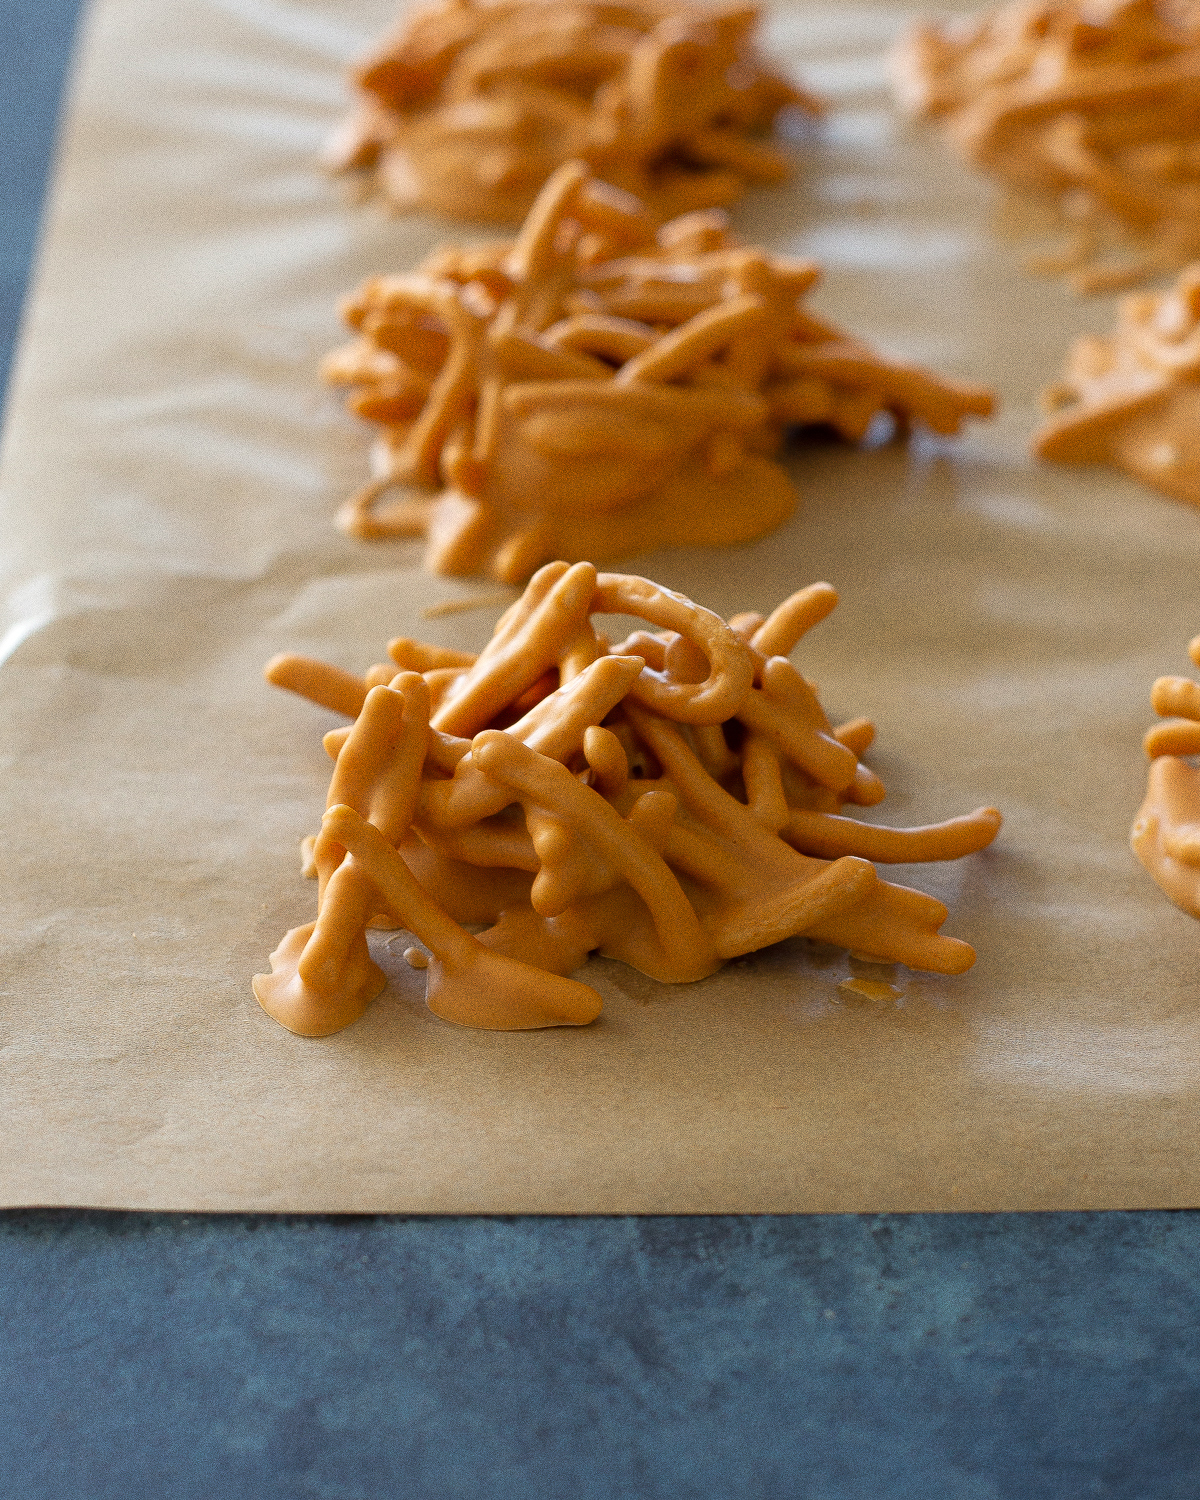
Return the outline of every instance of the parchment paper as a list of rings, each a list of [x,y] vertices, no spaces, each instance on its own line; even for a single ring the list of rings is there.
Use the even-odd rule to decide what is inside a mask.
[[[867,816],[909,825],[997,803],[1008,819],[995,849],[952,865],[893,872],[951,906],[947,930],[977,946],[977,968],[959,979],[877,970],[798,940],[732,964],[702,984],[665,988],[614,962],[591,961],[605,1016],[588,1030],[496,1035],[446,1026],[423,1009],[423,980],[377,937],[392,983],[361,1023],[323,1042],[292,1037],[259,1011],[248,984],[282,934],[314,913],[314,887],[298,878],[297,841],[317,826],[329,771],[319,740],[334,718],[262,684],[260,664],[280,649],[308,652],[361,671],[396,633],[477,649],[500,609],[424,621],[424,606],[492,588],[422,575],[419,544],[352,544],[331,527],[335,506],[362,479],[367,435],[315,381],[316,360],[340,335],[333,302],[367,273],[405,268],[458,228],[423,218],[395,219],[313,168],[322,137],[345,105],[341,70],[392,18],[391,0],[99,0],[88,26],[3,448],[2,824],[5,850],[0,1042],[7,1121],[0,1202],[188,1209],[717,1212],[1182,1206],[1200,1204],[1198,925],[1163,898],[1125,846],[1146,773],[1139,745],[1154,676],[1186,669],[1185,642],[1199,629],[1200,514],[1103,470],[1035,467],[1024,454],[1037,394],[1075,333],[1107,328],[1113,310],[1024,273],[1021,248],[996,236],[991,190],[953,161],[935,134],[898,124],[884,84],[883,53],[907,15],[875,4],[791,5],[773,13],[768,39],[836,108],[792,188],[753,195],[734,215],[743,235],[826,264],[815,308],[892,352],[1000,388],[1005,414],[957,442],[866,450],[808,444],[791,455],[804,505],[777,535],[728,553],[662,551],[627,564],[720,610],[768,609],[798,585],[827,577],[844,601],[797,656],[835,716],[872,715],[888,800]],[[893,983],[897,997],[872,1001],[841,986],[856,974]]]

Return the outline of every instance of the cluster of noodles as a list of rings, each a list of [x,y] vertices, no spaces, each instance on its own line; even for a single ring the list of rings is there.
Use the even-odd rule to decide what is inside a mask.
[[[876,804],[885,789],[860,759],[874,731],[864,718],[834,728],[788,654],[805,631],[829,613],[838,598],[829,584],[815,584],[793,595],[770,616],[721,617],[645,579],[559,562],[540,569],[476,658],[400,639],[389,643],[390,661],[360,678],[306,658],[280,657],[267,666],[267,678],[356,720],[324,740],[335,765],[322,830],[305,854],[320,883],[317,921],[288,933],[254,988],[262,1006],[286,1027],[305,1034],[325,1035],[353,1021],[386,982],[369,955],[365,930],[374,919],[412,931],[429,952],[428,1004],[444,1019],[497,1030],[588,1023],[601,1009],[597,992],[568,976],[595,950],[669,983],[701,979],[730,958],[803,933],[873,956],[939,972],[961,972],[975,960],[969,945],[938,934],[947,909],[931,897],[880,881],[872,863],[952,859],[990,844],[1001,821],[993,808],[926,828],[898,830],[864,824],[842,813],[843,806]],[[593,629],[594,614],[630,615],[654,625],[613,646]]]
[[[1039,263],[1044,270],[1069,272],[1080,291],[1111,290],[1177,267],[1200,255],[1200,8],[1180,0],[1022,0],[978,18],[918,27],[903,40],[894,60],[900,101],[915,115],[942,119],[952,140],[969,159],[1016,187],[1057,204],[1074,229],[1069,250]]]
[[[602,561],[661,545],[727,545],[764,534],[792,513],[796,495],[785,471],[771,458],[791,424],[824,424],[857,441],[881,410],[950,434],[969,413],[985,415],[993,408],[989,391],[951,385],[910,366],[894,364],[804,310],[800,301],[819,278],[817,267],[738,245],[719,211],[687,215],[658,229],[636,200],[598,181],[582,163],[568,163],[549,180],[515,242],[437,252],[413,274],[375,277],[343,309],[358,338],[325,361],[325,379],[352,388],[351,409],[383,428],[372,455],[376,479],[343,507],[339,524],[358,537],[424,533],[429,539],[426,567],[444,573],[484,573],[518,583],[554,556]],[[383,499],[394,485],[443,492]]]
[[[337,167],[374,167],[381,190],[399,207],[420,206],[461,219],[519,221],[548,177],[567,159],[586,159],[611,181],[637,194],[660,219],[734,201],[750,184],[779,182],[790,175],[787,159],[766,139],[780,110],[790,105],[815,114],[821,106],[763,65],[752,41],[758,10],[741,4],[699,4],[681,0],[603,0],[446,0],[418,11],[355,72],[359,105],[329,146],[329,159]]]
[[[1184,269],[1173,288],[1163,293],[1135,293],[1121,300],[1116,329],[1112,337],[1084,337],[1072,346],[1063,379],[1043,393],[1050,416],[1032,444],[1038,457],[1067,462],[1109,462],[1174,497],[1200,505],[1200,263]]]
[[[1200,755],[1200,684],[1183,677],[1162,677],[1153,684],[1151,706],[1166,722],[1153,726],[1145,735],[1144,748],[1151,761],[1146,797],[1131,830],[1131,848],[1165,893],[1181,908],[1200,918],[1200,770],[1185,758]],[[1188,647],[1192,662],[1200,668],[1200,635]]]

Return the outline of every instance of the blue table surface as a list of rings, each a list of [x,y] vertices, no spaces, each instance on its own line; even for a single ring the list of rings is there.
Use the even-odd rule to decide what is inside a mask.
[[[6,1497],[166,1497],[483,1500],[487,1497],[800,1497],[804,1500],[1075,1500],[1194,1500],[1200,1493],[1200,1216],[1183,1213],[532,1219],[233,1216],[31,1210],[0,1213],[0,1495]],[[79,0],[0,0],[0,379],[7,373],[34,245]]]

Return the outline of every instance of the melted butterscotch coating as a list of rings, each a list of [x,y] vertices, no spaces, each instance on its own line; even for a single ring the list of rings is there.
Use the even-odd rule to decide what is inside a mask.
[[[1002,821],[991,807],[929,827],[904,830],[861,824],[841,808],[878,803],[885,789],[860,759],[875,731],[865,718],[833,728],[810,685],[787,658],[794,646],[838,601],[828,583],[801,589],[769,616],[722,618],[649,580],[559,561],[539,570],[477,658],[398,638],[389,644],[390,661],[358,677],[304,657],[279,656],[266,667],[267,679],[355,719],[324,739],[335,765],[321,831],[305,848],[305,866],[319,881],[317,921],[288,933],[253,986],[264,1009],[293,1032],[324,1036],[356,1020],[386,980],[367,952],[366,929],[373,922],[410,930],[428,952],[427,1004],[447,1021],[494,1030],[588,1024],[601,1010],[597,992],[569,976],[597,950],[670,984],[703,978],[727,960],[799,933],[927,970],[957,974],[974,963],[969,945],[938,933],[947,909],[928,895],[880,881],[872,864],[952,859],[989,845]],[[614,646],[594,631],[592,615],[631,615],[653,626]]]
[[[414,274],[373,278],[344,308],[358,339],[326,360],[325,379],[355,388],[351,408],[383,429],[373,452],[376,480],[342,508],[339,524],[360,538],[424,533],[430,571],[454,574],[485,573],[519,584],[552,557],[605,561],[661,545],[728,545],[762,535],[790,515],[796,499],[790,479],[772,457],[792,424],[826,424],[857,441],[880,410],[924,422],[940,434],[957,431],[966,415],[991,412],[990,392],[943,383],[916,368],[887,363],[869,348],[804,312],[799,301],[818,279],[818,269],[737,244],[717,211],[682,217],[658,230],[638,202],[570,162],[545,186],[516,241],[475,250],[440,250]],[[385,499],[396,486],[437,491],[441,493]]]
[[[1140,281],[1200,256],[1200,8],[1189,0],[1020,0],[975,18],[917,27],[905,37],[894,56],[894,75],[900,103],[913,115],[940,120],[958,151],[1014,188],[1055,204],[1072,228],[1072,244],[1063,254],[1040,262],[1040,269],[1067,271],[1080,291],[1110,290]]]
[[[1200,504],[1200,265],[1187,267],[1169,292],[1134,294],[1121,299],[1115,333],[1110,338],[1088,337],[1075,342],[1068,357],[1062,381],[1046,390],[1043,400],[1051,415],[1033,440],[1033,453],[1045,459],[1077,463],[1108,462],[1174,497]]]
[[[1144,748],[1151,760],[1146,796],[1131,829],[1131,848],[1169,898],[1190,914],[1200,917],[1200,771],[1184,758],[1200,754],[1200,684],[1183,677],[1163,677],[1154,682],[1151,704],[1165,722],[1153,726],[1145,735]],[[1190,659],[1200,668],[1200,635],[1189,644]]]
[[[374,169],[378,185],[396,207],[421,207],[462,219],[519,222],[552,172],[569,159],[587,160],[607,180],[639,196],[660,221],[696,209],[731,203],[753,184],[777,183],[791,175],[787,158],[768,140],[776,117],[788,105],[816,115],[821,104],[766,67],[753,43],[759,12],[752,6],[672,0],[625,0],[620,4],[578,0],[445,0],[416,11],[355,73],[359,105],[328,147],[332,166]]]

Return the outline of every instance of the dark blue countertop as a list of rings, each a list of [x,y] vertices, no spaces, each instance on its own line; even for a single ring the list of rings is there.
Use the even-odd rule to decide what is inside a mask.
[[[1194,1500],[1200,1493],[1200,1217],[1191,1213],[632,1219],[305,1218],[33,1211],[0,1212],[0,1496],[36,1500],[166,1497],[482,1500],[498,1497],[796,1497],[800,1500],[1075,1500]],[[33,249],[78,0],[0,0],[0,372],[6,373]]]

